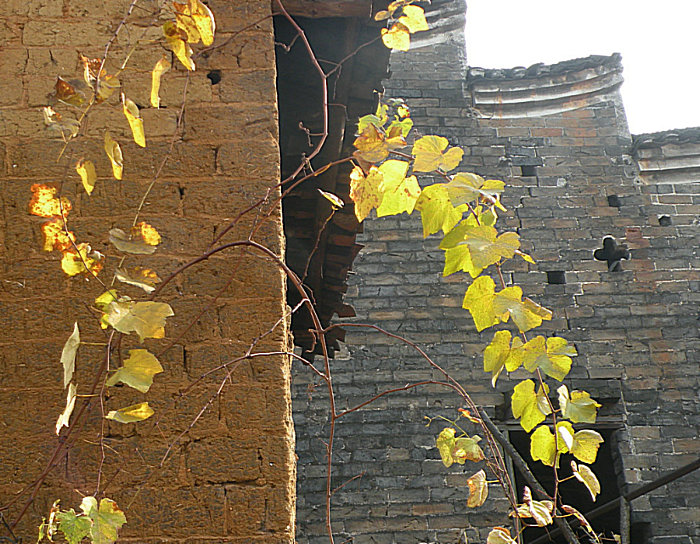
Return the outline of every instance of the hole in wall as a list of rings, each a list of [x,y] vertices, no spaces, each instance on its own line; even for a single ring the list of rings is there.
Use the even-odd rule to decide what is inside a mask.
[[[524,165],[520,167],[521,171],[521,176],[524,177],[536,177],[537,173],[537,167],[533,165]]]
[[[672,220],[670,216],[666,215],[662,215],[658,217],[658,222],[660,226],[669,226],[672,224]]]
[[[621,202],[618,196],[616,195],[609,195],[607,198],[608,206],[613,207],[620,208],[621,204]]]
[[[206,77],[209,79],[212,85],[217,85],[221,80],[221,70],[215,69],[217,70],[212,70],[208,72]]]
[[[622,271],[621,260],[625,259],[629,260],[631,256],[629,251],[625,245],[618,245],[614,238],[610,236],[603,238],[603,247],[598,249],[594,253],[594,259],[607,262],[609,272],[618,272]]]
[[[546,271],[548,284],[566,284],[565,277],[565,271]]]

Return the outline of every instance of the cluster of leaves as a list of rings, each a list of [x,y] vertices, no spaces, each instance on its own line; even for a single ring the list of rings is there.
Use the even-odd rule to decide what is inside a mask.
[[[545,375],[561,382],[568,375],[577,349],[563,338],[538,336],[528,340],[526,333],[552,318],[552,312],[526,297],[518,285],[507,286],[500,269],[504,262],[517,256],[534,265],[534,260],[520,249],[520,238],[516,232],[499,232],[496,227],[498,213],[506,211],[500,199],[505,187],[504,181],[485,179],[473,173],[454,172],[462,160],[463,149],[449,146],[448,139],[435,135],[422,136],[409,143],[412,126],[409,109],[403,101],[394,99],[379,105],[376,112],[359,119],[354,157],[356,164],[350,175],[351,196],[358,221],[363,221],[374,209],[378,217],[418,211],[421,215],[424,237],[442,232],[439,248],[445,252],[444,277],[459,272],[467,272],[472,279],[465,293],[462,306],[470,313],[478,332],[503,323],[510,323],[517,332],[514,336],[511,330],[498,330],[484,352],[484,370],[491,374],[494,388],[502,371],[513,372],[521,368],[535,376],[517,383],[512,394],[512,412],[525,431],[531,432],[531,457],[554,468],[556,481],[561,481],[558,472],[560,457],[568,453],[582,463],[594,463],[602,438],[599,433],[588,429],[575,430],[573,424],[595,423],[599,404],[583,391],[569,391],[564,384],[557,389],[559,407],[555,408],[549,396],[549,387],[544,380]],[[479,437],[463,433],[456,437],[455,428],[447,427],[437,437],[437,446],[445,466],[484,459],[477,454]],[[558,497],[543,501],[534,501],[528,488],[511,514],[538,526],[550,525],[557,514]],[[482,469],[469,479],[469,507],[480,506],[488,496],[486,475]],[[594,501],[601,488],[590,467],[571,461],[572,475],[586,487]],[[495,528],[488,543],[513,542],[507,529]],[[394,2],[379,18],[394,17],[394,10],[411,8],[410,2]],[[561,504],[560,509],[567,515],[582,517],[573,507]],[[495,267],[500,285],[484,272]],[[429,174],[422,188],[415,174]],[[400,32],[402,23],[400,17],[393,28]],[[597,539],[589,524],[583,525]]]
[[[95,544],[113,544],[117,539],[119,530],[126,522],[126,517],[113,500],[104,497],[98,504],[97,498],[90,496],[85,496],[82,501],[80,508],[81,512],[76,513],[72,508],[68,510],[61,510],[57,500],[53,505],[50,511],[48,521],[45,517],[39,528],[39,533],[37,543],[47,540],[53,542],[56,535],[62,533],[64,539],[70,544],[78,544],[88,537]]]
[[[374,18],[378,21],[389,20],[390,24],[389,28],[385,28],[381,29],[381,38],[386,47],[396,50],[403,51],[408,51],[410,47],[410,35],[416,32],[428,30],[428,25],[425,16],[424,11],[421,7],[413,5],[416,0],[398,0],[390,3],[386,10],[381,10],[376,13]]]

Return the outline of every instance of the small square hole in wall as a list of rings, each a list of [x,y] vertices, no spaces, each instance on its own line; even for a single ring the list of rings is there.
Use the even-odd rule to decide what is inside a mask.
[[[608,206],[613,207],[620,208],[621,204],[619,197],[616,195],[609,195],[607,198]]]
[[[669,226],[672,224],[672,220],[670,216],[666,215],[662,215],[658,217],[658,221],[660,226]]]
[[[524,165],[520,167],[521,169],[521,176],[524,177],[536,177],[537,173],[537,167],[533,165]]]
[[[548,284],[566,284],[565,277],[565,271],[546,271]]]

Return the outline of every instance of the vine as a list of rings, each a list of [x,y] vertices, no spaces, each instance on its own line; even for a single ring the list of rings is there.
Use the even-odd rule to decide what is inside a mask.
[[[62,185],[34,184],[28,212],[46,219],[41,228],[44,238],[44,250],[60,252],[63,273],[99,282],[103,290],[91,306],[106,336],[103,360],[89,387],[79,395],[74,375],[77,355],[82,344],[78,321],[60,353],[67,404],[55,423],[59,441],[42,474],[0,511],[27,497],[11,528],[22,518],[49,472],[55,467],[72,434],[98,399],[104,419],[126,424],[147,420],[155,414],[147,401],[108,411],[104,409],[105,389],[121,383],[145,395],[163,369],[157,355],[139,346],[122,353],[122,338],[134,334],[141,346],[147,338],[164,339],[167,320],[175,314],[170,304],[155,300],[166,286],[181,273],[223,251],[245,251],[279,266],[302,298],[291,314],[306,306],[313,321],[316,338],[323,355],[323,368],[290,351],[256,351],[257,344],[291,317],[286,313],[250,345],[244,353],[205,373],[182,393],[183,397],[201,380],[218,371],[226,373],[218,388],[188,426],[167,449],[159,466],[165,463],[174,444],[193,427],[220,394],[241,362],[271,355],[286,355],[306,365],[324,382],[329,394],[330,428],[327,444],[326,527],[330,543],[334,541],[330,497],[347,483],[331,486],[335,422],[384,396],[429,384],[445,387],[460,397],[466,407],[437,434],[436,445],[445,466],[483,461],[496,480],[490,481],[482,469],[468,479],[470,509],[485,503],[491,483],[501,484],[511,505],[515,534],[505,527],[494,527],[488,537],[488,544],[520,543],[523,527],[558,524],[570,539],[576,540],[565,518],[575,517],[597,543],[601,540],[580,512],[563,501],[557,485],[575,477],[595,499],[601,486],[588,464],[594,463],[602,437],[594,430],[573,427],[595,421],[599,404],[585,391],[569,391],[565,385],[558,386],[556,408],[545,375],[561,382],[570,370],[576,351],[564,338],[526,335],[552,317],[552,312],[526,297],[518,285],[507,285],[500,267],[515,255],[534,265],[535,261],[521,250],[517,232],[499,233],[496,227],[505,183],[464,172],[455,173],[464,151],[437,135],[422,136],[411,143],[413,123],[408,106],[400,98],[380,102],[375,113],[359,119],[354,155],[313,171],[309,162],[318,154],[328,134],[327,78],[341,66],[324,73],[304,32],[277,0],[279,12],[291,22],[322,80],[323,131],[313,150],[290,176],[226,225],[205,253],[183,264],[163,280],[150,267],[125,265],[130,256],[154,254],[162,240],[156,228],[139,219],[145,202],[170,156],[185,108],[184,98],[169,151],[141,199],[130,229],[111,228],[107,236],[120,257],[110,279],[104,279],[105,256],[80,241],[68,225],[72,204],[62,193]],[[368,324],[344,323],[323,327],[304,282],[308,266],[300,279],[275,252],[252,239],[286,193],[334,165],[353,161],[350,183],[356,218],[361,222],[374,210],[378,217],[420,211],[424,238],[442,232],[440,247],[445,253],[444,277],[462,271],[472,276],[462,301],[479,331],[510,322],[515,329],[497,331],[484,351],[484,371],[491,374],[494,387],[501,374],[523,368],[534,376],[515,385],[511,397],[513,415],[530,435],[532,458],[552,468],[556,488],[549,496],[489,417],[474,403],[466,390],[412,341]],[[414,348],[443,378],[416,382],[382,392],[353,407],[338,412],[325,335],[335,327],[368,327]],[[109,75],[105,67],[114,40],[125,27],[139,0],[132,1],[100,58],[79,57],[84,77],[78,82],[56,79],[54,102],[72,110],[73,115],[47,106],[43,111],[45,125],[64,142],[59,158],[66,155],[89,197],[99,180],[93,160],[75,155],[70,144],[85,136],[85,122],[97,107],[119,107],[138,146],[146,147],[146,130],[138,107],[122,89],[118,106],[111,101],[136,46],[127,53],[118,70]],[[103,428],[100,434],[101,458],[94,495],[83,497],[78,513],[55,502],[39,530],[39,541],[60,535],[70,544],[88,539],[95,544],[112,544],[127,517],[112,499],[103,496],[102,467],[106,456]],[[161,44],[189,71],[196,70],[193,44],[204,44],[200,54],[225,45],[236,35],[215,46],[215,19],[208,7],[199,0],[173,1],[151,14],[154,25],[165,12],[171,17],[162,26]],[[412,0],[398,0],[374,16],[377,21],[389,21],[380,38],[391,50],[408,51],[411,34],[429,29],[422,9]],[[113,179],[122,180],[125,159],[118,141],[106,130],[102,136]],[[172,67],[168,55],[163,55],[151,71],[150,106],[158,109],[161,78]],[[218,244],[245,214],[255,211],[258,215],[247,239]],[[516,462],[540,500],[535,500],[529,486],[518,494],[509,476],[502,450]],[[119,292],[118,283],[143,289],[145,300],[135,300]],[[338,195],[321,191],[335,210],[345,205]],[[561,476],[559,464],[565,455],[571,455],[569,476]],[[465,419],[484,437],[465,429]],[[76,412],[77,399],[84,400]]]

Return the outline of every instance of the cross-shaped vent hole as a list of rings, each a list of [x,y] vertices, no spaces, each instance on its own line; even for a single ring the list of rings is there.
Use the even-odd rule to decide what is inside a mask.
[[[621,260],[626,259],[630,259],[630,253],[625,245],[618,246],[614,238],[609,236],[603,239],[603,247],[594,251],[594,259],[607,262],[609,272],[617,272],[622,271]]]

